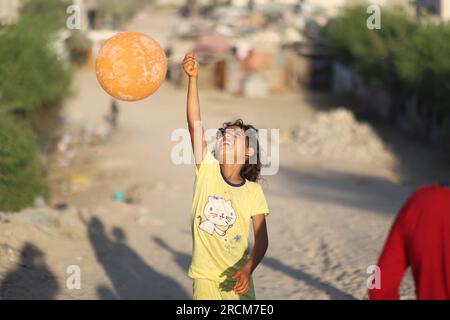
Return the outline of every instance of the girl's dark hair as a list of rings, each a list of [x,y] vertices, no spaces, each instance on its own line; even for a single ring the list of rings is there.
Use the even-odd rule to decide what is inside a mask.
[[[244,161],[246,162],[240,172],[240,176],[250,181],[257,182],[260,178],[260,174],[262,165],[260,157],[260,150],[258,138],[257,134],[258,130],[253,126],[249,124],[244,123],[242,119],[238,119],[230,122],[224,122],[222,127],[218,129],[221,134],[224,134],[226,129],[229,127],[238,127],[242,129],[246,134],[246,139],[248,144],[251,142],[256,142],[256,146],[252,146],[255,150],[254,156],[250,157]]]

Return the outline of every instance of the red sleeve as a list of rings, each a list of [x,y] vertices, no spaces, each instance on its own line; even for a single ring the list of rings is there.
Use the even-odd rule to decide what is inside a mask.
[[[411,206],[411,198],[401,210],[392,227],[379,259],[378,265],[380,269],[380,277],[381,289],[369,289],[369,300],[399,300],[399,288],[405,272],[408,266],[408,262],[406,250],[406,243],[404,226],[406,218]]]

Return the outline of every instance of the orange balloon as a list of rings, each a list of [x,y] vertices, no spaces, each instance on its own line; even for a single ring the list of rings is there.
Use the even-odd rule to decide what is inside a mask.
[[[167,69],[167,59],[163,50],[155,40],[145,34],[137,32],[121,32],[106,41],[100,51],[96,61],[96,75],[99,82],[103,89],[110,95],[120,100],[127,101],[135,101],[143,99],[149,96],[157,90],[161,85],[165,78]]]

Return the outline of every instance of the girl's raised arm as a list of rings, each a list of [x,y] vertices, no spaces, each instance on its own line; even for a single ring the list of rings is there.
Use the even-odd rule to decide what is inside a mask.
[[[197,83],[198,75],[198,65],[194,53],[187,53],[183,61],[183,68],[189,79],[188,85],[187,102],[187,119],[195,161],[197,168],[199,168],[201,161],[202,161],[207,149],[206,140],[205,142],[203,127],[201,121],[200,107],[199,100]]]

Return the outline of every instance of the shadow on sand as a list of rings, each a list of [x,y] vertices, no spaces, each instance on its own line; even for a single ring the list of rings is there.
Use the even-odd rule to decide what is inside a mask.
[[[430,184],[439,183],[446,179],[450,176],[450,154],[444,150],[439,150],[431,145],[431,143],[411,136],[394,127],[389,120],[384,121],[375,116],[357,99],[350,94],[335,94],[328,92],[324,92],[308,90],[304,90],[306,101],[318,111],[331,111],[341,106],[352,112],[358,122],[367,122],[374,130],[381,140],[391,149],[393,154],[399,162],[395,169],[402,178],[404,184],[408,185],[414,189],[424,184]]]
[[[38,247],[31,243],[25,243],[21,250],[21,259],[18,263],[15,269],[6,274],[0,286],[0,300],[47,300],[54,299],[60,288],[56,278],[50,270],[45,261],[45,254]]]
[[[190,265],[191,260],[191,256],[190,255],[174,249],[167,244],[164,240],[159,237],[155,236],[152,237],[153,242],[157,244],[159,246],[172,254],[174,261],[179,265],[180,269],[187,273]]]
[[[399,186],[387,179],[380,177],[321,169],[321,170],[301,168],[297,169],[285,166],[281,166],[276,177],[273,178],[272,192],[283,197],[287,192],[292,194],[301,199],[310,200],[320,203],[338,204],[359,210],[367,210],[384,214],[395,214],[401,206],[403,202],[414,189],[411,187]],[[290,185],[288,188],[276,186]],[[284,183],[275,183],[278,180]]]
[[[182,252],[176,250],[171,247],[162,239],[158,237],[152,237],[153,242],[159,246],[172,254],[174,260],[182,270],[187,274],[191,260],[191,256]],[[227,279],[223,281],[220,285],[221,290],[225,291],[229,291],[233,290],[234,284],[235,286],[236,281],[231,279],[231,276],[235,273],[237,269],[243,265],[244,261],[244,255],[235,265],[231,266],[222,273],[221,276],[227,276]],[[241,299],[245,300],[248,298],[244,297]]]
[[[326,283],[303,271],[286,265],[282,262],[274,258],[268,257],[263,258],[263,264],[268,267],[277,271],[281,272],[294,279],[301,281],[314,288],[327,293],[331,300],[356,300],[356,298],[349,294],[327,283]]]
[[[116,227],[112,230],[113,238],[111,239],[108,235],[103,224],[99,218],[94,216],[87,222],[89,238],[95,253],[97,260],[103,268],[110,279],[113,288],[111,289],[104,285],[98,287],[97,291],[99,299],[190,299],[183,287],[171,278],[159,272],[151,266],[146,263],[127,243],[126,235],[122,228]]]
[[[270,257],[264,257],[262,264],[272,269],[283,273],[297,281],[303,281],[308,285],[327,293],[331,299],[342,300],[355,300],[356,298],[349,294],[326,283],[319,280],[313,276],[285,264],[277,259]],[[166,250],[172,254],[175,262],[178,264],[181,269],[187,272],[191,260],[191,256],[182,252],[176,250],[172,248],[162,239],[158,237],[153,237],[152,240],[162,248]],[[235,273],[236,265],[242,266],[242,261],[238,261],[237,264],[224,271],[225,275],[230,276]],[[231,281],[222,283],[221,286],[223,290],[231,290],[235,282]]]

